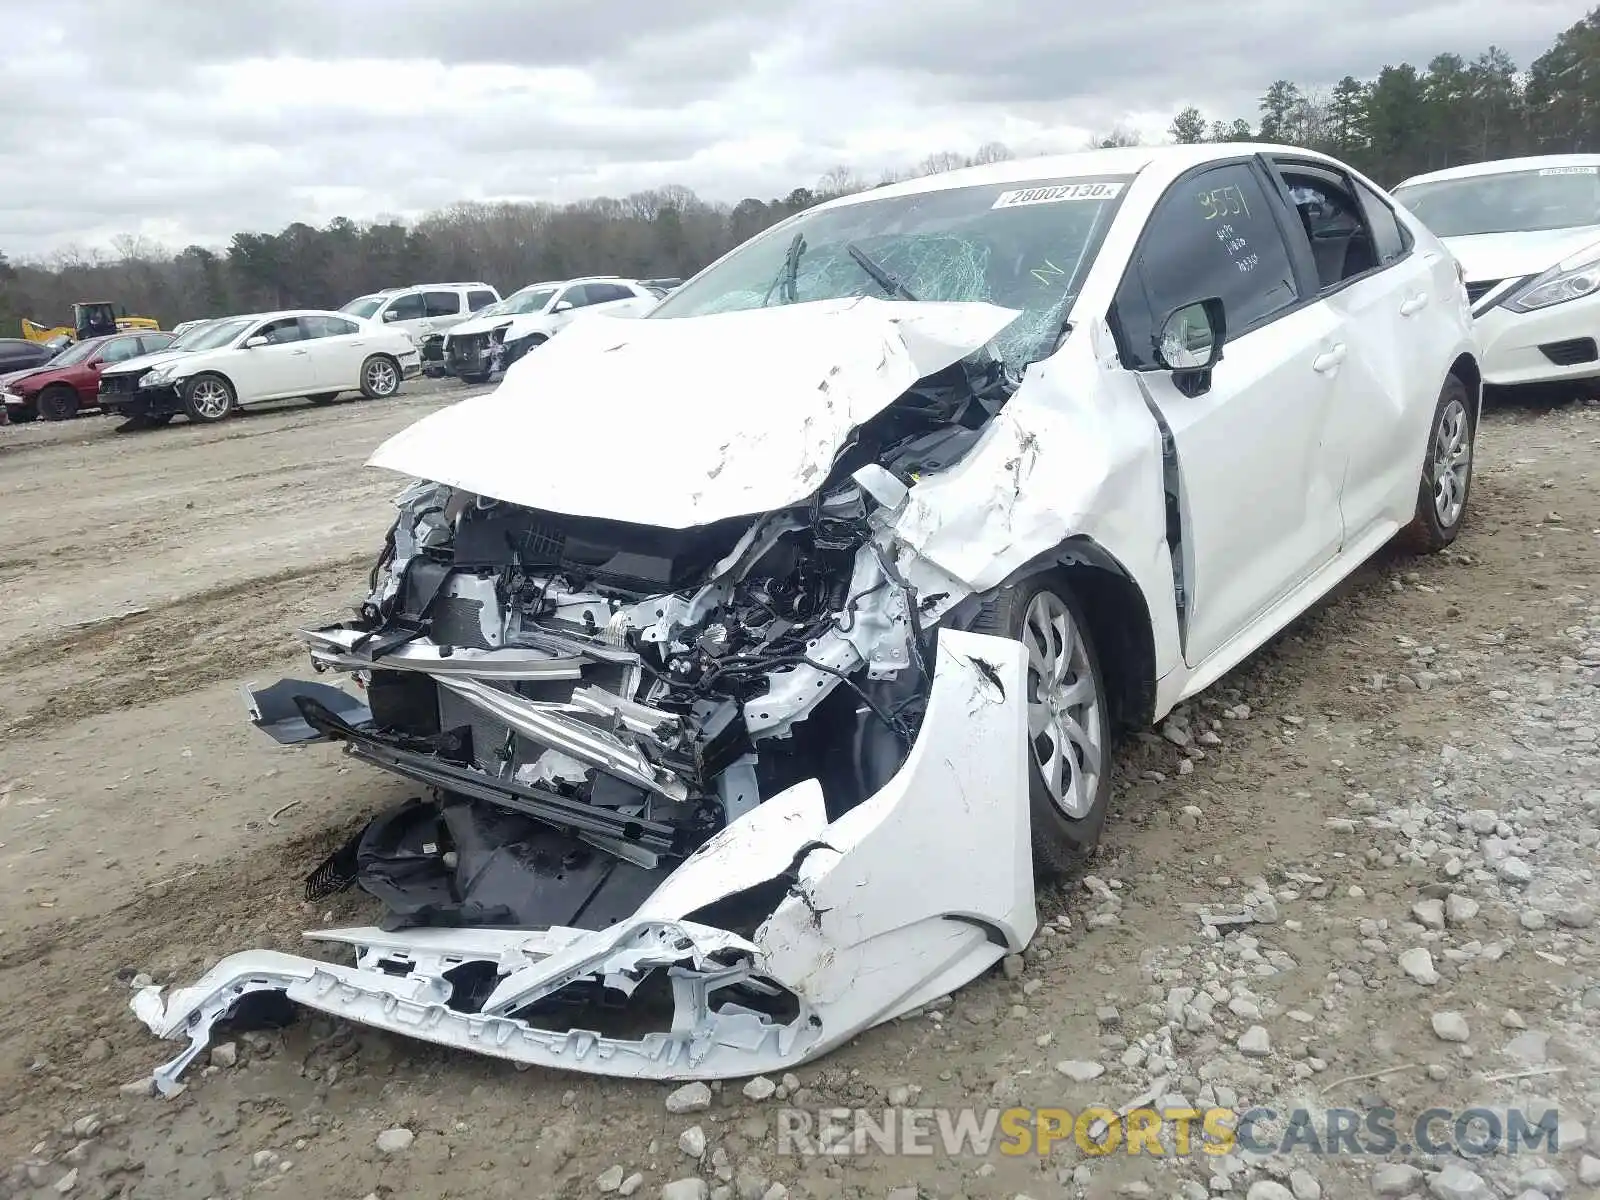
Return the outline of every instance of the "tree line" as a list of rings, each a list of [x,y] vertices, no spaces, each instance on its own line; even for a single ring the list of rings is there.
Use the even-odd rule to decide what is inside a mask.
[[[486,280],[506,292],[533,281],[598,272],[639,277],[686,277],[728,249],[784,218],[825,199],[899,179],[1012,157],[1006,146],[992,142],[969,154],[945,152],[871,182],[842,166],[784,196],[720,205],[678,185],[574,203],[460,203],[408,223],[393,219],[360,223],[340,216],[321,228],[297,221],[277,233],[239,232],[220,250],[194,244],[174,253],[135,236],[117,238],[111,252],[70,248],[38,261],[8,262],[0,246],[0,336],[15,336],[20,316],[51,324],[67,321],[72,301],[110,299],[132,313],[157,317],[165,327],[184,319],[287,307],[331,307],[378,288],[428,280]],[[1385,67],[1371,80],[1348,75],[1328,89],[1275,80],[1265,91],[1254,119],[1213,117],[1192,106],[1176,114],[1168,133],[1177,142],[1252,140],[1293,143],[1337,155],[1384,184],[1449,165],[1510,156],[1600,150],[1600,7],[1561,34],[1524,72],[1497,46],[1470,58],[1442,52],[1421,69],[1409,63]],[[1135,145],[1137,136],[1120,127],[1090,139],[1093,146]]]

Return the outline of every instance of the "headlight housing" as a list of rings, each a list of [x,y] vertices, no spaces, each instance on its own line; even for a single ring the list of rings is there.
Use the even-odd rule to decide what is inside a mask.
[[[1574,265],[1571,258],[1547,270],[1517,290],[1503,301],[1505,307],[1515,312],[1528,313],[1600,292],[1600,245],[1582,252]]]
[[[171,382],[175,373],[175,367],[158,367],[144,374],[140,379],[139,384],[140,388],[165,386]]]

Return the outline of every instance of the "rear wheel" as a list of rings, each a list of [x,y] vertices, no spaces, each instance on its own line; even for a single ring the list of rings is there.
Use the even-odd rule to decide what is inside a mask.
[[[362,366],[360,380],[362,393],[369,399],[380,399],[392,396],[399,390],[401,376],[397,361],[386,355],[374,355],[366,360]]]
[[[204,373],[184,382],[181,388],[181,397],[185,410],[191,421],[198,423],[210,423],[222,420],[232,413],[237,403],[235,391],[230,383],[220,375]]]
[[[77,416],[79,409],[79,398],[75,389],[69,386],[57,384],[44,389],[36,399],[36,407],[39,415],[46,421],[60,421],[69,420]]]
[[[1003,591],[983,608],[972,630],[1021,641],[1026,649],[1030,812],[1035,873],[1045,877],[1066,871],[1098,842],[1110,795],[1111,759],[1110,717],[1099,659],[1082,607],[1063,578],[1050,574],[1033,577]]]
[[[1435,409],[1413,520],[1401,534],[1405,545],[1417,553],[1436,553],[1455,541],[1464,520],[1471,482],[1472,456],[1476,416],[1469,389],[1453,374],[1446,379]]]
[[[463,373],[458,376],[464,384],[475,385],[486,383],[490,377],[490,372],[480,372],[478,373]]]
[[[18,405],[16,406],[6,406],[6,413],[8,421],[13,424],[29,423],[37,419],[38,413],[34,408]]]

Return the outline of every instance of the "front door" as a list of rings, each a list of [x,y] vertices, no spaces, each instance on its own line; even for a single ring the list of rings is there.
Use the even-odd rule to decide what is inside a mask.
[[[1185,594],[1185,660],[1194,668],[1221,650],[1269,606],[1337,555],[1341,542],[1337,470],[1326,456],[1327,426],[1332,417],[1341,322],[1308,288],[1288,249],[1283,222],[1291,213],[1258,164],[1243,160],[1202,170],[1175,183],[1153,212],[1116,302],[1126,365],[1138,371],[1173,436],[1177,454]],[[1224,302],[1228,330],[1222,354],[1202,395],[1187,395],[1154,360],[1154,338],[1167,312],[1214,296]]]
[[[313,362],[298,317],[285,317],[266,322],[251,334],[251,338],[267,337],[268,344],[237,351],[238,366],[232,370],[240,401],[307,395],[319,390]]]

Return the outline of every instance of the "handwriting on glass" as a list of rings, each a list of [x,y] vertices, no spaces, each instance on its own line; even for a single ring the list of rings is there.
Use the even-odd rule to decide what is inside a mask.
[[[1241,214],[1247,217],[1251,214],[1246,199],[1241,189],[1236,185],[1230,185],[1225,187],[1203,191],[1197,194],[1206,221],[1215,220]]]

